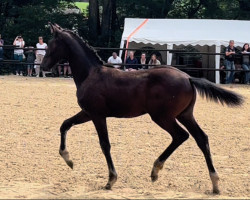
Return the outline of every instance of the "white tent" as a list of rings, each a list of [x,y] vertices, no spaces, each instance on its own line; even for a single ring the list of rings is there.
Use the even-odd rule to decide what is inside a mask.
[[[126,47],[129,47],[129,42],[132,42],[148,44],[158,44],[163,45],[167,44],[167,49],[173,49],[173,45],[199,45],[201,46],[206,45],[211,46],[215,45],[216,53],[220,53],[221,45],[227,46],[229,42],[232,38],[235,42],[235,46],[242,46],[250,40],[250,35],[248,31],[247,31],[250,26],[250,21],[228,20],[214,20],[192,19],[148,19],[126,18],[124,26],[124,31],[122,36],[121,43],[120,47],[123,48],[126,41]],[[172,54],[168,52],[167,57],[167,64],[170,65],[172,60]],[[216,69],[219,69],[220,56],[216,54]],[[216,83],[219,83],[219,71],[216,71],[215,76]],[[122,53],[120,50],[120,57]]]

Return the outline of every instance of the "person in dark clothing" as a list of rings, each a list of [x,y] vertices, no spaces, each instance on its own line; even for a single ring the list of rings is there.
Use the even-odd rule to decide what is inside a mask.
[[[34,66],[34,62],[36,58],[34,50],[31,49],[31,48],[35,48],[31,46],[27,47],[30,48],[28,51],[27,49],[24,53],[26,57],[27,69],[27,76],[30,76],[31,78],[33,70]]]
[[[242,52],[242,67],[244,71],[250,70],[250,53],[249,44],[247,43],[244,44],[241,54]],[[245,76],[244,81],[245,84],[249,84],[250,82],[250,72],[245,72]]]
[[[225,71],[220,71],[220,83],[224,83],[223,84],[225,83],[226,73]],[[225,62],[223,58],[220,58],[220,69],[225,69]]]
[[[138,65],[138,60],[134,57],[134,53],[135,52],[131,51],[129,52],[129,56],[126,60],[125,64],[132,64],[130,65],[126,65],[125,68],[126,71],[133,71],[138,70],[138,66],[137,63]]]
[[[236,48],[234,46],[234,40],[230,40],[229,42],[229,46],[227,47],[226,48],[225,55],[226,53],[225,60],[225,66],[227,70],[235,70],[235,63],[234,65],[235,58]],[[236,72],[232,71],[226,71],[226,84],[232,83],[234,78],[234,73]]]
[[[4,45],[4,41],[1,37],[1,33],[0,36],[0,60],[3,60],[3,47],[2,46]]]
[[[142,53],[141,55],[141,59],[140,57],[139,62],[140,66],[137,68],[142,69],[148,69],[148,67],[146,57],[146,53]]]

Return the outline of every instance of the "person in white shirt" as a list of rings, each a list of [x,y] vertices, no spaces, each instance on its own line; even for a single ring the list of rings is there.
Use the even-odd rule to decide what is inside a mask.
[[[25,42],[22,37],[23,36],[17,36],[14,41],[13,44],[15,46],[19,48],[24,48],[25,44]],[[23,49],[14,49],[14,60],[19,60],[17,61],[22,62],[23,60],[23,51],[24,53]],[[15,65],[15,67],[16,75],[20,75],[24,74],[21,72],[23,71],[22,68],[23,68],[21,64],[20,65],[19,63]]]
[[[108,62],[108,63],[113,64],[121,64],[122,62],[121,58],[119,56],[118,57],[116,52],[115,52],[113,52],[111,57],[109,57]],[[115,65],[113,66],[117,69],[120,69],[121,67],[121,65]]]
[[[36,48],[40,49],[38,50],[36,50],[36,61],[34,61],[38,64],[42,64],[41,63],[46,53],[46,51],[45,51],[47,48],[47,44],[43,42],[43,37],[40,36],[38,39],[39,39],[39,43],[36,44]],[[40,65],[36,65],[35,69],[36,73],[36,76],[39,77],[40,71]],[[46,72],[42,71],[43,73],[43,77],[45,77],[45,73]],[[45,50],[40,50],[43,49]]]
[[[151,68],[154,68],[156,64],[157,65],[161,65],[161,62],[157,59],[156,54],[152,54],[151,59],[148,64],[153,66],[148,66],[149,70]]]

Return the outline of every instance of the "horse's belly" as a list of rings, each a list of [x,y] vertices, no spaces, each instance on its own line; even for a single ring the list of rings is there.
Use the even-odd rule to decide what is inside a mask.
[[[146,114],[146,112],[127,112],[125,113],[109,113],[111,114],[107,117],[125,118],[131,118],[140,116]]]
[[[142,115],[146,113],[146,112],[143,105],[133,103],[129,104],[125,104],[121,105],[117,104],[113,104],[108,106],[109,110],[108,108],[109,112],[108,112],[109,117],[127,118],[129,118],[136,117]]]

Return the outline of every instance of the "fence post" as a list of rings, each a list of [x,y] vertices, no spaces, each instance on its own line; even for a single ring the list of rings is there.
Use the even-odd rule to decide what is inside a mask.
[[[215,58],[215,67],[216,69],[220,69],[220,55],[216,55]],[[218,84],[220,83],[220,71],[215,71],[215,83]],[[220,53],[221,49],[221,46],[220,45],[216,45],[216,53]]]

